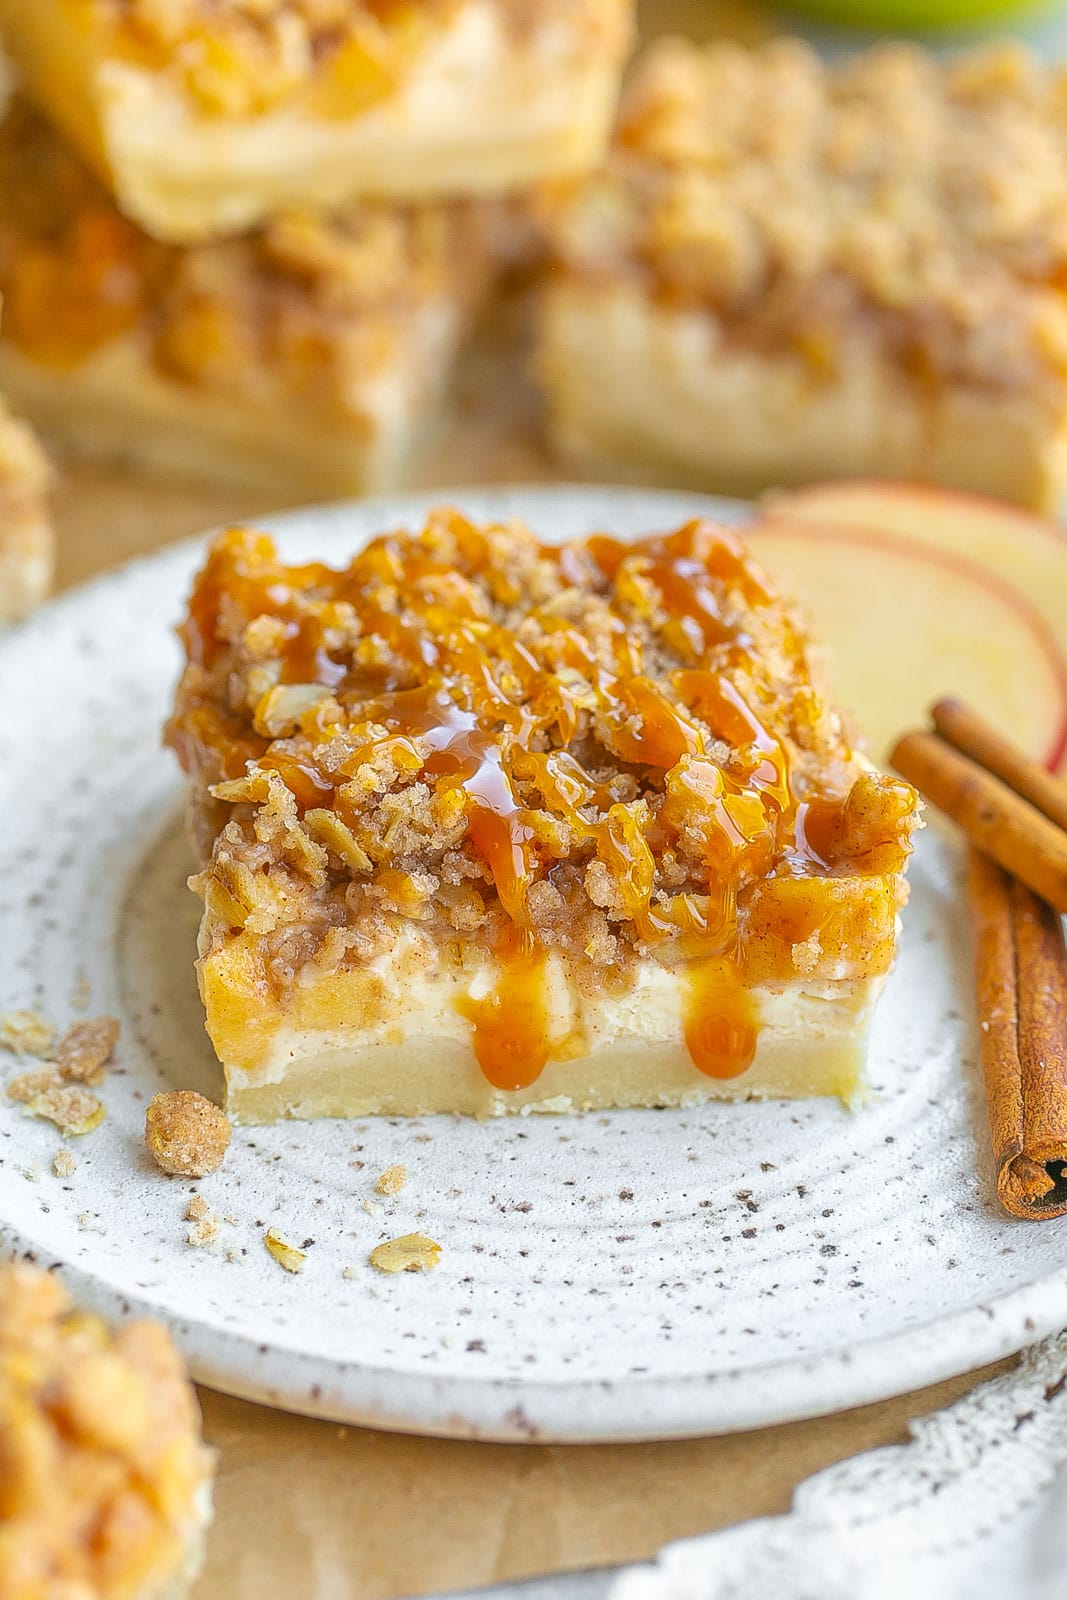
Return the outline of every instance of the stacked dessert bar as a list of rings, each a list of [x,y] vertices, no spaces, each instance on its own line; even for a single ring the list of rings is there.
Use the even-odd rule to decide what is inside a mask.
[[[84,454],[243,481],[305,496],[386,486],[398,479],[431,414],[501,256],[502,196],[579,173],[598,162],[609,135],[630,25],[629,0],[166,0],[0,0],[0,30],[18,76],[18,97],[0,135],[0,284],[7,302],[0,382],[61,444]]]
[[[567,452],[604,469],[747,493],[782,484],[853,475],[921,479],[1053,509],[1067,485],[1067,77],[1014,44],[993,45],[947,61],[911,45],[887,44],[830,64],[797,41],[779,39],[757,50],[662,39],[634,68],[608,162],[557,213],[557,261],[544,306],[541,364],[555,436]]]

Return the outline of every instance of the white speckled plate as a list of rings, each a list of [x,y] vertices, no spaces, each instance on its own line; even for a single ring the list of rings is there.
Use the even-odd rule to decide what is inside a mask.
[[[901,956],[879,1013],[871,1060],[874,1102],[854,1115],[826,1101],[494,1122],[373,1120],[237,1130],[223,1169],[197,1186],[161,1176],[141,1149],[144,1104],[159,1087],[191,1086],[218,1095],[217,1071],[203,1032],[191,965],[198,905],[182,884],[189,865],[180,825],[181,781],[159,733],[179,663],[172,631],[200,551],[186,545],[131,565],[57,601],[0,645],[0,1005],[35,1006],[64,1023],[79,1003],[120,1015],[125,1026],[102,1129],[73,1144],[74,1175],[53,1176],[56,1130],[0,1103],[0,1241],[60,1268],[82,1298],[109,1312],[153,1312],[170,1323],[200,1380],[284,1407],[374,1425],[466,1436],[574,1440],[679,1436],[756,1426],[881,1398],[994,1359],[1067,1322],[1067,1223],[1011,1224],[991,1206],[975,1067],[967,941],[954,859],[929,831],[920,842]],[[468,492],[455,497],[476,515],[521,514],[545,535],[666,526],[697,510],[741,511],[686,495],[585,488]],[[364,535],[417,515],[433,496],[286,516],[275,523],[291,555],[342,558]],[[442,1262],[433,1274],[381,1278],[366,1263],[376,1242],[417,1228],[441,1242]],[[216,1250],[188,1246],[182,1215],[194,1187],[223,1218]],[[308,1252],[301,1275],[286,1276],[261,1244],[268,1224]],[[399,1161],[411,1175],[401,1195],[376,1200],[375,1177]]]

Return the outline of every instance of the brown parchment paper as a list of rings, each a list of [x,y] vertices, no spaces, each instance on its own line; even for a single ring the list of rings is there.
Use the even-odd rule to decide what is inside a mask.
[[[950,1403],[974,1384],[1011,1364],[996,1367],[896,1400],[833,1417],[717,1439],[620,1446],[505,1446],[395,1436],[292,1417],[205,1391],[201,1394],[208,1437],[220,1452],[216,1522],[193,1600],[382,1600],[556,1571],[649,1558],[666,1541],[788,1509],[795,1485],[824,1466],[863,1450],[904,1440],[910,1419]]]

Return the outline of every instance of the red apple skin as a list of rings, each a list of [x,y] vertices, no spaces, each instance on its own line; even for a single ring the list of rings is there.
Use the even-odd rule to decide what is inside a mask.
[[[1067,531],[1057,524],[1007,503],[969,492],[875,480],[851,480],[815,485],[768,497],[761,520],[818,523],[821,539],[829,536],[828,522],[860,539],[877,534],[911,549],[966,562],[971,578],[980,577],[1003,596],[1008,594],[1036,620],[1044,642],[1059,663],[1057,675],[1062,684],[1067,667],[1060,638],[1067,612]],[[996,568],[979,559],[972,561],[938,542],[938,528],[978,523],[986,530],[1003,530],[1004,556]],[[1055,620],[1030,596],[1020,594],[1011,577],[1020,541],[1050,566],[1049,593],[1060,596]],[[1067,699],[1045,759],[1048,770],[1058,771],[1067,763]],[[1062,584],[1055,584],[1056,567],[1062,569]]]

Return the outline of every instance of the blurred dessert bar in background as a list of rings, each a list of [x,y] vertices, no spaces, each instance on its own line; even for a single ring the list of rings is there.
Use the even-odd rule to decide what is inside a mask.
[[[362,197],[416,200],[501,191],[582,171],[599,161],[614,116],[619,77],[630,38],[632,0],[0,0],[0,26],[25,91],[57,124],[112,188],[123,211],[158,238],[186,242],[246,229],[294,203],[333,208]]]
[[[20,618],[46,595],[54,567],[54,537],[47,505],[49,473],[43,454],[28,426],[12,417],[0,400],[0,626]]]
[[[16,103],[0,131],[0,283],[6,306],[0,346],[0,379],[14,403],[69,452],[313,496],[395,483],[448,380],[452,359],[492,276],[494,215],[491,203],[459,201],[415,207],[360,205],[332,217],[291,209],[248,236],[185,247],[160,244],[129,221],[53,130],[23,103]]]
[[[1064,75],[1042,68],[1020,47],[1004,45],[945,62],[908,45],[887,45],[830,66],[796,41],[777,41],[751,53],[726,43],[703,48],[674,39],[654,46],[635,71],[606,168],[561,205],[554,218],[558,259],[544,302],[540,358],[555,437],[566,452],[602,465],[628,467],[704,487],[752,491],[774,484],[865,473],[953,484],[1045,508],[1056,504],[1067,478],[1067,88]]]
[[[0,1594],[7,1600],[179,1600],[197,1571],[211,1510],[212,1454],[203,1446],[199,1411],[193,1390],[168,1334],[156,1322],[130,1322],[113,1333],[100,1318],[74,1309],[57,1277],[28,1265],[0,1265]]]

